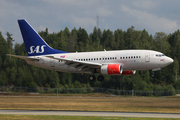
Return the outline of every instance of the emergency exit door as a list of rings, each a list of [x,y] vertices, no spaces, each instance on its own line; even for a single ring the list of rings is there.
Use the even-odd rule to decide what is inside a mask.
[[[146,62],[150,62],[150,53],[146,53],[145,56],[145,60]]]

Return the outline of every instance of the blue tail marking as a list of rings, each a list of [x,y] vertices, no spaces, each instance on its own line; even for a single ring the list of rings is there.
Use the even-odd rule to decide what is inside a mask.
[[[63,53],[67,53],[67,52],[62,51],[51,48],[41,37],[31,26],[26,20],[22,19],[23,20],[18,20],[18,22],[21,32],[25,45],[28,56],[36,56],[41,55],[54,54]]]

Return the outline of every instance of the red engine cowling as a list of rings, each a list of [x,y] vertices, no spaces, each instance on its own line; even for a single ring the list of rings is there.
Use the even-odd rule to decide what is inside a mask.
[[[132,75],[136,73],[136,70],[133,70],[129,71],[123,71],[121,75]]]
[[[103,65],[101,68],[101,74],[108,75],[115,75],[122,74],[123,70],[123,68],[121,64],[111,64],[107,65]]]

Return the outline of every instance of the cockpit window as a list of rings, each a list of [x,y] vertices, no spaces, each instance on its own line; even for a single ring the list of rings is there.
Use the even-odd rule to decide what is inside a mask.
[[[156,54],[156,57],[160,57],[165,56],[164,54]]]

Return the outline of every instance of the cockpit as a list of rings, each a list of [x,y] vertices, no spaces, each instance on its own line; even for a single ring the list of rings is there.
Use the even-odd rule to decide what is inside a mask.
[[[157,54],[154,56],[158,57],[162,57],[166,55],[162,54]]]

